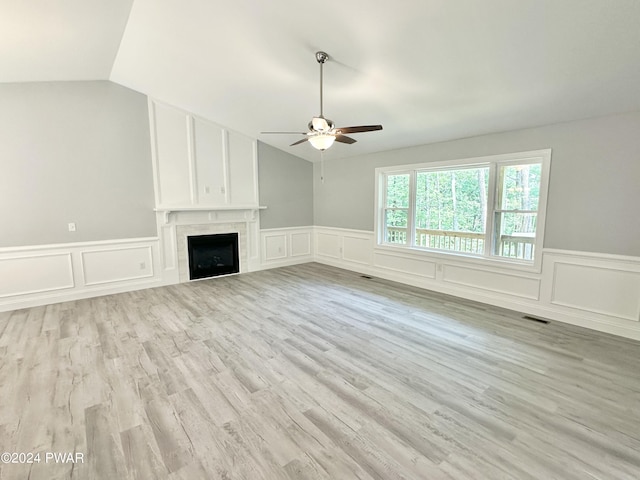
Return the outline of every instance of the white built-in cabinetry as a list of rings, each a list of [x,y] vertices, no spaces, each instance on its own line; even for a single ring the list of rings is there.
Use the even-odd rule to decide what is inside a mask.
[[[257,149],[256,140],[232,131],[174,107],[150,99],[149,103],[152,147],[154,162],[155,197],[157,209],[202,208],[210,207],[223,208],[257,208],[258,202],[257,173]]]
[[[161,264],[161,275],[164,283],[177,283],[188,279],[186,236],[235,232],[239,234],[240,260],[240,272],[256,270],[260,264],[259,237],[259,210],[258,201],[257,141],[178,108],[150,99],[149,106],[155,197]]]

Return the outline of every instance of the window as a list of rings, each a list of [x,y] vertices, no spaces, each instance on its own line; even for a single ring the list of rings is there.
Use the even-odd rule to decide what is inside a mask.
[[[389,243],[402,244],[407,244],[409,204],[409,188],[410,174],[400,174],[398,175],[388,175],[386,182],[385,225],[385,241]]]
[[[550,155],[550,150],[539,151],[446,162],[377,169],[379,210],[377,223],[379,244],[529,264],[536,263],[541,245]]]
[[[417,246],[477,254],[484,253],[486,217],[488,167],[474,167],[451,170],[416,171],[416,231],[415,242]]]
[[[537,221],[541,176],[541,163],[533,163],[531,164],[503,165],[498,168],[498,175],[496,203],[497,207],[494,211],[494,231],[493,254],[498,256],[526,260],[534,260]]]

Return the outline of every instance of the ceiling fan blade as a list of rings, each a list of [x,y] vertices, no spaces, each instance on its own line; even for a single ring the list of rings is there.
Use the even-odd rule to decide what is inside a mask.
[[[348,144],[351,144],[356,143],[356,140],[350,137],[348,137],[344,135],[338,134],[340,135],[336,135],[335,140],[337,142]]]
[[[309,140],[307,139],[309,138],[305,138],[305,139],[300,140],[296,142],[295,142],[289,146],[293,146],[301,144]]]
[[[383,129],[382,125],[370,125],[366,126],[361,126],[341,127],[334,129],[343,133],[357,133],[373,131],[381,130]]]
[[[288,132],[278,131],[276,132],[260,132],[260,134],[289,134],[296,135],[294,134],[306,135],[306,132]]]

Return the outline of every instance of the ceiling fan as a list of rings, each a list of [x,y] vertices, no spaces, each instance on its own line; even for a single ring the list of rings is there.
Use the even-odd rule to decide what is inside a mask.
[[[316,59],[320,66],[320,112],[319,116],[313,117],[309,123],[307,132],[260,132],[263,134],[294,134],[303,135],[307,137],[294,143],[289,146],[298,145],[308,141],[315,148],[321,151],[328,149],[335,141],[340,143],[353,144],[356,140],[344,134],[349,134],[367,132],[371,131],[382,130],[382,125],[374,125],[343,127],[335,127],[333,121],[325,118],[323,114],[323,65],[329,59],[329,55],[322,51],[318,51],[315,55]]]

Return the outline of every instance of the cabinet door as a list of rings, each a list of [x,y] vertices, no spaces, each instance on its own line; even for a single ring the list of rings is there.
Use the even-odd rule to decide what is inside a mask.
[[[255,156],[255,143],[252,139],[233,132],[228,132],[229,183],[231,205],[257,205],[258,201],[257,192],[257,162]]]
[[[224,133],[222,128],[212,123],[203,120],[196,117],[194,121],[194,150],[196,170],[196,183],[198,204],[204,206],[221,206],[227,204],[226,163],[224,157],[223,143]]]
[[[189,159],[188,116],[180,111],[157,103],[153,103],[155,152],[155,165],[157,196],[157,201],[160,206],[181,205],[187,205],[192,203],[191,190],[190,161]]]

